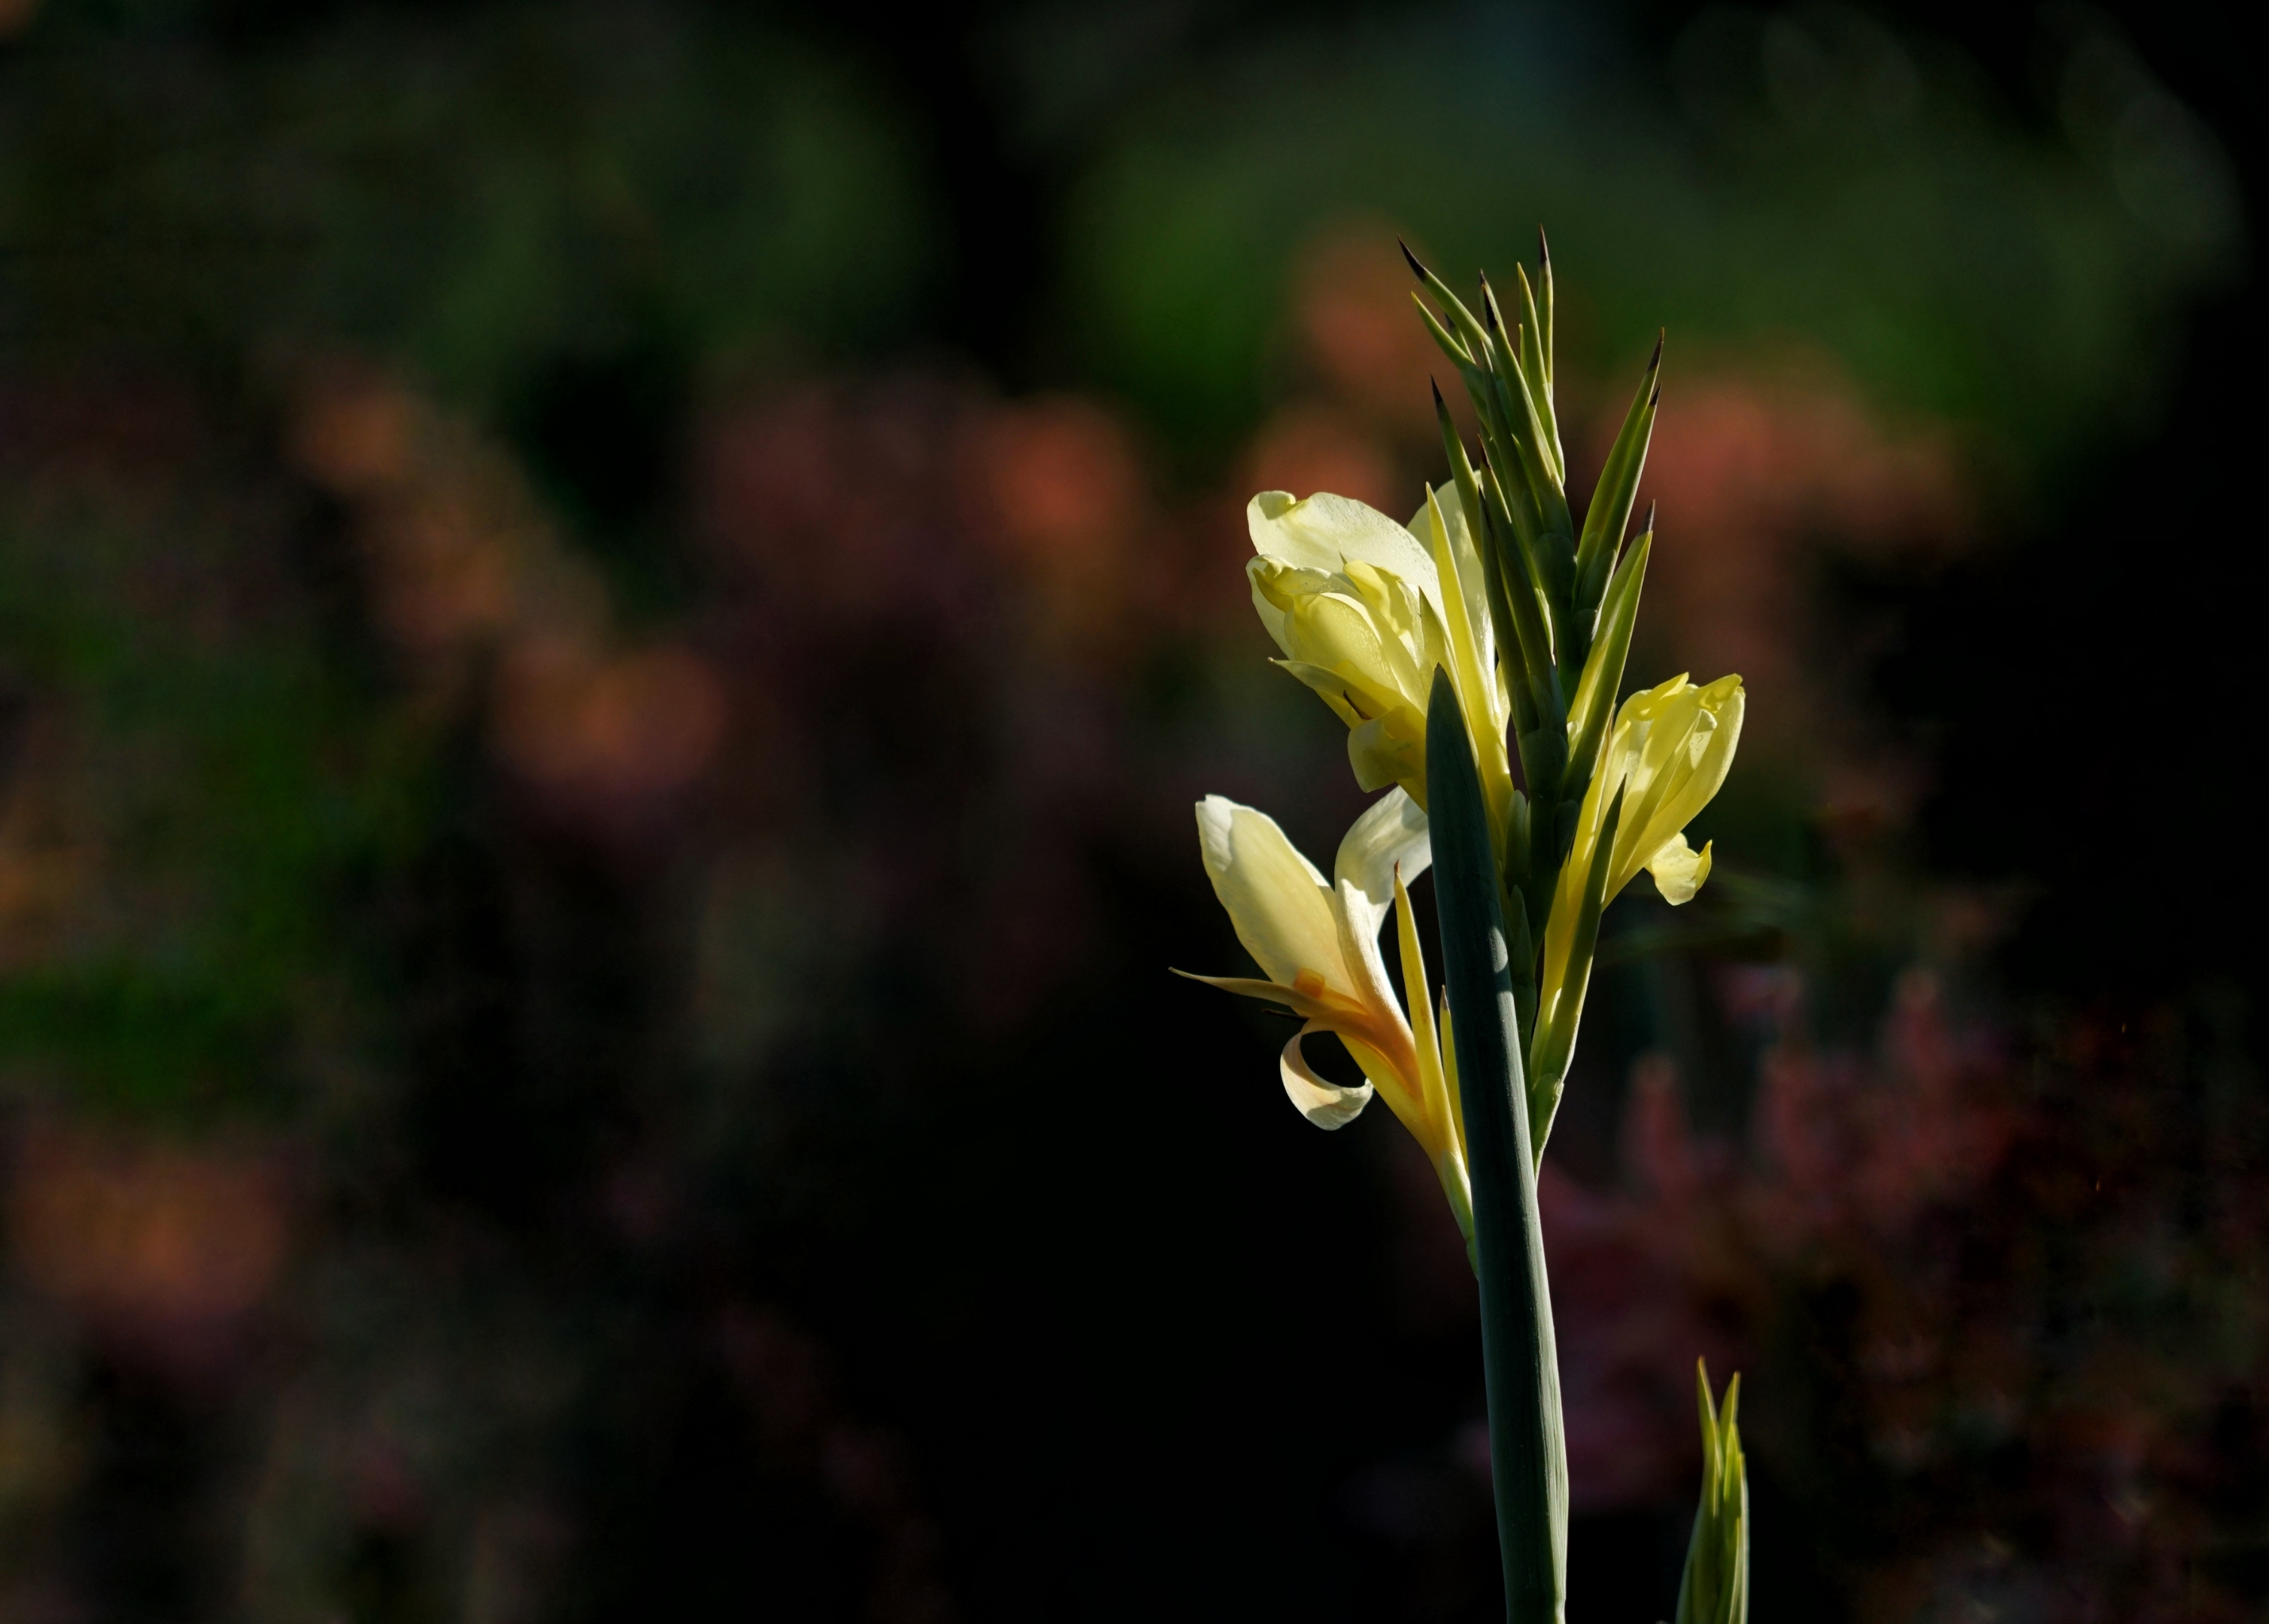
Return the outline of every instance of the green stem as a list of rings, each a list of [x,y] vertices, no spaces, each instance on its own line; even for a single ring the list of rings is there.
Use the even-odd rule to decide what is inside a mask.
[[[1473,1191],[1474,1229],[1493,1475],[1509,1624],[1563,1624],[1568,1491],[1564,1432],[1509,949],[1480,780],[1461,712],[1446,673],[1436,671],[1428,718],[1428,796],[1443,954]]]

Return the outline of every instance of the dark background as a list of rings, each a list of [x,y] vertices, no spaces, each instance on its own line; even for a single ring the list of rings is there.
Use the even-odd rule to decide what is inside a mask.
[[[2223,9],[1234,6],[398,6],[0,4],[0,1613],[12,1620],[1235,1617],[1483,1619],[1496,1611],[1470,1279],[1427,1170],[1384,1115],[1325,1139],[1277,1099],[1274,1020],[1164,972],[1241,967],[1188,841],[1188,801],[1216,790],[1268,808],[1320,861],[1359,805],[1334,722],[1266,662],[1239,575],[1251,491],[1337,489],[1401,513],[1438,459],[1394,238],[1501,279],[1553,232],[1571,459],[1593,467],[1659,324],[1671,358],[1652,481],[1664,519],[1635,681],[1742,671],[1752,716],[1695,917],[1621,904],[1545,1190],[1578,1496],[1571,1618],[1667,1617],[1693,1496],[1692,1360],[1744,1371],[1761,1619],[2249,1619],[2269,1596],[2269,1328],[2249,668],[2258,90]]]

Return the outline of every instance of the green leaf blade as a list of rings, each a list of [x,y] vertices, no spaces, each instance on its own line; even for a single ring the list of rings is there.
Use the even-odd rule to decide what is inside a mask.
[[[1568,1485],[1560,1390],[1519,1040],[1519,1020],[1485,806],[1466,723],[1446,673],[1437,670],[1428,715],[1428,790],[1445,982],[1474,1192],[1474,1230],[1494,1482],[1510,1624],[1561,1624],[1564,1610]]]

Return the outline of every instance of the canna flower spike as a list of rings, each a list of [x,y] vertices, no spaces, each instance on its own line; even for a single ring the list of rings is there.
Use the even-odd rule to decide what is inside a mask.
[[[1560,1624],[1565,1614],[1566,1446],[1535,1177],[1574,1046],[1605,908],[1644,869],[1670,905],[1689,902],[1711,873],[1711,847],[1693,850],[1685,830],[1723,785],[1739,742],[1746,698],[1737,675],[1696,686],[1682,675],[1619,702],[1655,532],[1652,509],[1628,536],[1661,393],[1659,339],[1578,522],[1555,402],[1554,272],[1540,233],[1536,277],[1520,269],[1503,297],[1482,277],[1475,312],[1408,250],[1421,319],[1471,396],[1477,434],[1469,445],[1437,388],[1433,400],[1449,474],[1406,526],[1347,498],[1263,491],[1249,504],[1251,598],[1286,668],[1347,724],[1349,762],[1364,789],[1386,791],[1343,840],[1328,883],[1264,815],[1216,796],[1197,808],[1208,875],[1263,977],[1195,978],[1288,1008],[1304,1021],[1279,1060],[1285,1091],[1312,1122],[1337,1128],[1380,1095],[1430,1155],[1466,1237],[1478,1281],[1498,1530],[1511,1624]],[[1705,1484],[1677,1613],[1679,1624],[1747,1624],[1748,1523],[1734,1386],[1717,1409],[1700,1376]],[[1435,857],[1444,982],[1438,1021],[1405,889]],[[1319,1077],[1301,1048],[1318,1031],[1339,1035],[1367,1080],[1352,1089]],[[1379,956],[1377,935],[1393,909],[1405,986],[1399,1003]]]
[[[1279,1071],[1287,1096],[1307,1119],[1327,1130],[1343,1126],[1379,1094],[1429,1155],[1463,1232],[1471,1234],[1469,1181],[1454,1069],[1446,1064],[1426,993],[1423,963],[1405,887],[1431,863],[1430,842],[1425,816],[1399,786],[1369,808],[1342,839],[1328,883],[1268,816],[1216,794],[1196,805],[1201,855],[1217,896],[1265,978],[1192,976],[1226,991],[1279,1004],[1305,1021],[1282,1052]],[[1301,1050],[1304,1038],[1322,1031],[1338,1036],[1367,1079],[1353,1088],[1333,1083],[1316,1074]],[[1391,988],[1378,948],[1378,933],[1390,909],[1395,912],[1410,1014],[1407,1019]]]

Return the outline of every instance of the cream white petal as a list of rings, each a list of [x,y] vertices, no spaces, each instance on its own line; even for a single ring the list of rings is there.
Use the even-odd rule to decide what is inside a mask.
[[[1209,795],[1196,806],[1202,857],[1209,877],[1239,939],[1271,980],[1287,986],[1297,985],[1304,971],[1334,991],[1351,995],[1356,990],[1342,957],[1338,917],[1331,890],[1312,863],[1294,847],[1272,818],[1219,795]]]
[[[1340,572],[1349,559],[1386,569],[1415,586],[1440,608],[1439,588],[1431,558],[1409,530],[1362,502],[1328,493],[1318,493],[1300,501],[1282,491],[1255,494],[1247,506],[1248,528],[1256,552],[1304,568]]]
[[[1319,1076],[1308,1066],[1301,1047],[1303,1038],[1318,1029],[1312,1024],[1292,1037],[1284,1047],[1280,1059],[1280,1074],[1288,1097],[1308,1120],[1327,1131],[1340,1128],[1356,1118],[1374,1096],[1375,1089],[1368,1080],[1358,1088],[1343,1088]]]
[[[1402,788],[1397,787],[1380,798],[1358,817],[1341,843],[1334,861],[1334,878],[1343,893],[1351,883],[1372,915],[1374,929],[1393,904],[1397,868],[1407,887],[1430,866],[1430,832],[1426,815]]]
[[[1397,867],[1406,886],[1430,865],[1430,834],[1425,814],[1400,786],[1391,789],[1360,816],[1343,839],[1335,859],[1334,877],[1342,954],[1368,1004],[1386,1010],[1396,1007],[1378,946],[1381,927],[1394,902]]]

